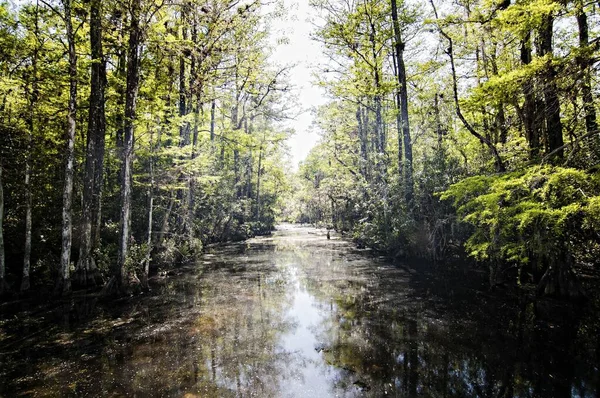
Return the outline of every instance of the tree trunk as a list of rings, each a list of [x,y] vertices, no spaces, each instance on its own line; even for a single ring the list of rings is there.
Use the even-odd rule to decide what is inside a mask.
[[[150,152],[151,152],[149,165],[150,185],[148,189],[149,205],[148,218],[146,258],[145,258],[143,274],[141,278],[142,286],[147,289],[148,287],[149,268],[151,260],[152,246],[153,209],[154,203],[154,148],[152,136],[152,130],[150,130]]]
[[[90,6],[90,38],[92,57],[90,85],[91,89],[89,98],[90,106],[88,124],[85,173],[83,184],[83,198],[81,243],[79,259],[75,272],[74,279],[78,286],[94,286],[100,280],[92,253],[94,242],[93,235],[96,235],[94,224],[98,223],[97,215],[100,207],[99,197],[102,183],[105,130],[104,107],[104,64],[102,44],[102,37],[101,0],[92,0]]]
[[[407,89],[406,70],[403,55],[405,45],[402,39],[398,17],[397,6],[396,0],[391,0],[392,10],[392,14],[395,42],[395,53],[398,72],[397,76],[399,85],[400,103],[400,116],[404,151],[405,167],[403,167],[405,188],[405,196],[407,202],[411,202],[414,194],[413,179],[413,166],[412,143],[410,132],[408,108],[408,98]]]
[[[192,49],[190,57],[190,71],[188,97],[188,108],[187,113],[193,113],[193,129],[188,125],[188,142],[191,137],[191,149],[190,160],[192,167],[188,175],[188,190],[186,204],[187,213],[185,223],[186,227],[185,231],[190,240],[194,235],[194,226],[195,196],[195,168],[193,164],[196,157],[196,148],[198,139],[200,112],[200,91],[195,83],[197,78],[196,61],[196,55]],[[194,46],[197,41],[197,31],[196,20],[192,15],[191,30],[191,41]],[[197,100],[194,103],[194,94]]]
[[[186,68],[185,61],[186,55],[181,53],[179,61],[179,117],[184,118],[188,113],[186,84]],[[183,3],[181,13],[181,17],[182,33],[181,38],[183,46],[187,46],[188,36],[186,13],[187,6]],[[181,122],[180,127],[180,148],[189,145],[189,123],[187,122]]]
[[[106,132],[105,91],[107,82],[106,75],[106,61],[104,57],[103,50],[102,11],[101,0],[98,0],[98,6],[94,13],[94,27],[97,31],[98,36],[92,47],[93,52],[92,57],[102,62],[92,64],[92,72],[94,75],[93,84],[97,85],[98,94],[94,101],[96,116],[96,126],[95,130],[96,134],[96,162],[94,170],[94,191],[92,207],[92,228],[91,245],[92,251],[99,246],[102,223],[102,195],[104,183],[104,167]]]
[[[526,80],[523,84],[524,101],[523,106],[523,117],[522,117],[527,140],[529,147],[530,159],[533,160],[539,156],[540,140],[540,124],[538,115],[537,102],[535,96],[533,79],[531,78]],[[531,37],[529,32],[521,42],[520,54],[521,64],[526,65],[530,64],[532,60]]]
[[[436,127],[437,141],[438,147],[438,151],[441,151],[442,147],[443,139],[443,135],[444,133],[441,122],[439,106],[439,94],[436,92],[434,99],[434,111]]]
[[[262,173],[262,164],[263,150],[263,146],[261,145],[259,149],[258,167],[257,174],[256,197],[256,221],[260,221],[260,210],[261,206],[260,199],[260,185]]]
[[[360,144],[360,151],[361,157],[360,164],[360,168],[363,178],[368,181],[368,137],[366,129],[367,129],[365,120],[363,119],[362,110],[361,106],[359,104],[356,114],[358,125],[358,133]]]
[[[215,117],[216,105],[216,101],[213,97],[213,99],[211,103],[210,126],[210,137],[211,143],[213,143],[215,138]]]
[[[581,93],[585,114],[586,133],[591,134],[598,133],[597,115],[592,92],[591,85],[590,58],[588,54],[589,48],[589,30],[587,16],[583,8],[583,0],[578,0],[576,4],[577,10],[577,18],[579,34],[579,46],[582,51],[582,55],[578,57],[578,62],[581,69],[582,76],[581,81]],[[598,150],[598,142],[599,138],[595,136],[596,150]]]
[[[65,177],[63,196],[62,223],[62,238],[61,257],[59,270],[59,274],[55,288],[55,294],[65,294],[69,292],[71,288],[70,273],[70,262],[72,239],[72,208],[74,165],[74,148],[76,128],[77,82],[77,56],[75,46],[75,38],[72,23],[71,0],[63,0],[64,14],[68,44],[69,72],[69,91],[67,125],[67,143]]]
[[[129,35],[127,69],[127,82],[125,104],[125,119],[121,171],[122,177],[120,231],[118,251],[118,260],[114,272],[114,281],[117,291],[122,291],[125,281],[125,266],[128,253],[130,234],[132,183],[132,171],[134,151],[134,125],[136,117],[136,107],[139,84],[139,49],[141,41],[140,15],[141,7],[141,0],[133,0],[130,9],[131,21]]]
[[[25,237],[24,254],[21,285],[19,289],[23,292],[29,290],[30,286],[31,241],[32,239],[32,207],[33,203],[32,199],[31,180],[32,158],[32,148],[33,138],[35,127],[35,109],[37,105],[38,95],[38,61],[39,49],[36,44],[33,52],[32,61],[32,72],[31,91],[29,94],[29,106],[27,120],[27,125],[28,129],[27,136],[27,148],[25,158],[25,200],[26,204],[25,215]],[[36,3],[35,16],[35,36],[39,38],[39,3]]]
[[[556,82],[556,71],[552,63],[552,57],[553,49],[552,45],[553,23],[554,19],[552,15],[548,15],[543,18],[538,35],[538,52],[541,57],[548,55],[550,56],[547,63],[545,71],[543,74],[543,93],[545,105],[546,125],[546,153],[550,153],[556,150],[555,155],[562,159],[565,150],[560,149],[564,144],[563,138],[562,123],[560,117],[560,104]]]
[[[401,112],[401,96],[400,89],[398,86],[395,91],[396,120],[397,137],[398,149],[397,164],[398,170],[398,175],[399,181],[402,181],[403,177],[404,158],[403,153],[403,141],[402,128],[403,126]],[[397,57],[393,57],[394,76],[398,77]]]
[[[503,144],[507,144],[508,133],[508,129],[506,125],[506,117],[504,108],[504,104],[502,102],[498,104],[498,112],[496,118],[495,124],[498,132],[498,141]]]

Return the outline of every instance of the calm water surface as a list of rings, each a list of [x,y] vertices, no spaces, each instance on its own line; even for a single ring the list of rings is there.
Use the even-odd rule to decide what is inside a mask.
[[[599,389],[598,320],[593,316],[572,318],[572,309],[501,300],[486,292],[457,287],[455,282],[429,279],[358,250],[335,236],[329,241],[322,230],[284,225],[273,236],[211,249],[197,263],[184,268],[179,274],[155,279],[153,293],[109,304],[98,305],[93,299],[71,300],[56,306],[32,310],[24,307],[18,315],[4,306],[0,315],[0,396],[273,397],[568,397],[597,397]],[[551,312],[558,321],[545,317]]]

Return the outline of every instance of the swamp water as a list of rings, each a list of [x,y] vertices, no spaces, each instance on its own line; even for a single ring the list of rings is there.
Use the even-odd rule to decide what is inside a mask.
[[[154,279],[152,293],[101,305],[91,299],[71,300],[43,308],[9,310],[7,305],[0,307],[0,396],[271,397],[414,397],[597,397],[599,392],[598,321],[593,316],[554,322],[539,319],[539,308],[526,301],[506,303],[484,291],[461,289],[449,281],[434,280],[371,255],[334,236],[328,241],[323,230],[283,225],[271,236],[209,249],[197,263],[180,269],[177,275]]]

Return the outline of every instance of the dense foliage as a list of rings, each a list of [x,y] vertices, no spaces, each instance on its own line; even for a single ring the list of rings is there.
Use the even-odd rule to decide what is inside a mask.
[[[327,89],[332,101],[318,110],[318,122],[323,140],[301,166],[296,179],[296,197],[287,217],[299,221],[321,222],[350,234],[362,245],[370,246],[397,257],[424,256],[446,261],[464,248],[481,263],[489,266],[491,286],[507,283],[536,285],[540,293],[579,297],[582,291],[577,275],[595,275],[598,269],[597,166],[600,160],[597,114],[598,15],[595,4],[581,1],[558,2],[553,0],[440,2],[315,0],[311,2],[319,14],[317,40],[322,42],[332,62],[319,73],[320,84]]]
[[[188,0],[180,2],[142,0],[118,1],[41,0],[0,4],[0,159],[4,214],[0,238],[7,261],[0,261],[0,284],[3,290],[29,290],[30,283],[39,288],[56,282],[56,293],[69,292],[71,281],[79,286],[100,285],[112,277],[109,290],[123,291],[140,277],[145,285],[150,265],[156,268],[191,258],[207,243],[246,238],[273,228],[280,194],[287,188],[284,179],[286,130],[279,123],[291,106],[287,96],[286,68],[270,63],[268,24],[281,10],[271,3],[268,8],[259,1]]]

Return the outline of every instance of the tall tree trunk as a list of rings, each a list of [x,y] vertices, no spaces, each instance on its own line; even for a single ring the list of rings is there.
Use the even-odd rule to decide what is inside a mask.
[[[216,99],[213,98],[211,104],[210,125],[210,137],[211,143],[213,143],[215,138],[215,119],[216,103]]]
[[[136,107],[139,84],[139,50],[142,35],[140,24],[141,0],[132,0],[130,8],[131,19],[129,35],[127,69],[127,81],[124,120],[125,118],[121,171],[122,180],[121,193],[121,205],[120,232],[118,250],[118,260],[114,272],[114,281],[118,291],[124,287],[124,271],[129,248],[131,213],[132,180],[132,170],[134,151],[134,126],[136,118]]]
[[[535,159],[539,156],[540,140],[540,124],[534,88],[534,82],[532,78],[528,78],[523,84],[524,101],[523,106],[523,122],[526,135],[526,139],[529,145],[530,159]],[[527,33],[525,37],[521,42],[520,53],[521,65],[529,65],[532,61],[531,34]]]
[[[179,147],[183,148],[189,145],[190,141],[190,137],[189,130],[190,126],[186,117],[188,114],[188,94],[191,89],[186,88],[186,60],[189,49],[188,44],[188,29],[187,22],[188,4],[184,1],[181,5],[181,14],[180,18],[181,28],[181,33],[180,37],[184,51],[179,55],[179,116],[181,119],[179,129]],[[178,188],[177,192],[178,206],[178,210],[176,211],[177,223],[182,234],[187,234],[189,229],[185,206],[188,202],[188,198],[183,196],[190,193]],[[181,185],[187,183],[185,173],[180,173],[178,180]],[[183,161],[185,157],[181,155],[178,157]]]
[[[188,114],[186,82],[186,57],[185,52],[180,55],[179,62],[179,115],[182,119]],[[187,48],[188,41],[187,18],[187,6],[184,2],[182,6],[181,15],[181,31],[182,29],[181,38],[184,48]],[[181,122],[180,127],[180,148],[189,145],[189,122]]]
[[[88,122],[85,174],[83,184],[83,199],[81,243],[79,260],[75,271],[74,280],[79,286],[95,285],[99,277],[92,253],[94,242],[93,235],[97,235],[94,226],[99,221],[93,217],[98,214],[100,206],[99,196],[100,196],[103,167],[103,161],[104,149],[99,147],[104,147],[105,133],[104,106],[104,64],[102,44],[102,37],[101,0],[92,0],[90,6],[90,38],[92,59],[90,85],[91,89],[89,98],[90,106]]]
[[[253,179],[253,149],[254,148],[250,147],[245,159],[246,178],[245,187],[245,192],[243,192],[244,196],[250,199],[253,197],[253,193],[252,189]],[[250,124],[245,119],[244,124],[244,131],[246,135],[251,135],[254,127]]]
[[[236,193],[236,198],[240,199],[241,195],[241,190],[239,185],[240,179],[240,174],[239,165],[240,161],[239,150],[236,142],[236,145],[233,150],[233,157],[234,165],[233,163],[234,179],[234,189]],[[239,90],[237,86],[238,84],[237,79],[238,81],[237,69],[236,74],[235,80],[236,84],[236,93],[235,104],[232,109],[232,115],[231,117],[232,127],[234,131],[238,131],[241,127],[240,125],[239,114],[240,94]],[[234,138],[237,140],[237,137]]]
[[[579,36],[579,46],[582,54],[578,58],[578,62],[582,72],[581,83],[581,92],[583,104],[585,112],[585,122],[587,134],[593,134],[598,133],[597,115],[591,87],[591,79],[589,49],[589,29],[587,16],[583,8],[583,0],[577,0],[576,4],[577,10],[577,17]],[[598,141],[599,137],[596,137],[596,143],[598,146]],[[600,149],[597,147],[596,150]]]
[[[260,195],[260,185],[262,174],[262,166],[263,152],[263,148],[262,143],[259,149],[258,167],[257,174],[256,197],[256,221],[260,221],[261,210]],[[264,141],[264,137],[263,135],[263,139]]]
[[[403,168],[405,188],[405,195],[407,202],[411,202],[414,194],[413,179],[413,166],[412,143],[410,132],[408,113],[408,98],[407,89],[406,70],[403,55],[405,45],[402,39],[398,17],[397,6],[396,0],[391,0],[392,10],[392,14],[395,42],[395,53],[398,72],[397,77],[398,77],[400,100],[400,118],[402,126],[402,131],[405,165]]]
[[[72,23],[72,17],[71,0],[63,0],[64,14],[68,44],[69,72],[69,91],[67,125],[67,143],[65,177],[63,196],[62,223],[62,238],[61,257],[59,270],[59,274],[55,288],[55,294],[65,294],[69,292],[71,288],[70,273],[70,263],[72,240],[72,210],[74,166],[74,149],[76,126],[77,82],[77,56],[75,46],[75,38]]]
[[[193,126],[190,130],[190,126],[188,123],[188,142],[191,138],[192,149],[191,147],[190,161],[193,166],[188,175],[188,189],[186,201],[186,208],[187,212],[185,224],[185,231],[190,240],[194,235],[194,228],[195,192],[195,171],[193,165],[196,154],[196,147],[198,138],[200,111],[200,91],[196,82],[197,77],[196,62],[196,52],[192,50],[190,56],[190,74],[189,78],[188,103],[187,113],[194,113]],[[192,47],[197,41],[197,27],[195,15],[191,14],[191,37]],[[194,94],[197,100],[194,103]]]
[[[498,142],[505,144],[507,143],[508,133],[508,129],[506,125],[506,117],[504,107],[504,103],[500,102],[497,108],[498,109],[496,117],[495,123],[498,133]]]
[[[4,197],[2,176],[3,172],[3,161],[0,157],[0,295],[4,294],[8,288],[6,281],[5,249],[4,244],[3,224],[4,216]],[[2,156],[1,152],[0,156]]]
[[[556,70],[552,63],[552,57],[553,49],[552,45],[553,27],[554,17],[550,14],[543,18],[538,34],[538,47],[540,56],[550,55],[543,76],[543,93],[545,105],[546,125],[546,152],[550,153],[556,150],[555,155],[561,159],[564,154],[564,150],[560,148],[564,145],[562,123],[560,117],[560,104],[556,82]]]
[[[443,138],[443,133],[444,133],[441,122],[439,106],[439,94],[436,92],[434,99],[434,111],[436,127],[437,138],[438,150],[439,152],[442,148]]]
[[[356,114],[358,125],[358,133],[360,144],[360,151],[361,157],[360,164],[360,168],[363,178],[368,181],[368,144],[367,123],[363,117],[362,108],[359,104]]]
[[[144,263],[144,267],[143,274],[141,278],[141,283],[144,288],[148,288],[149,267],[150,267],[152,248],[152,237],[153,217],[154,195],[154,148],[152,130],[150,130],[150,159],[149,163],[150,185],[147,192],[149,200],[148,220],[146,248],[146,257]]]
[[[402,131],[403,125],[401,113],[401,102],[402,104],[400,89],[398,86],[395,91],[396,120],[397,137],[398,151],[397,161],[398,171],[398,175],[399,181],[402,181],[403,177],[404,161],[403,150],[403,136]],[[397,59],[396,55],[393,59],[394,76],[398,77],[398,72]]]
[[[37,105],[38,95],[38,61],[39,49],[36,43],[33,53],[32,60],[32,76],[27,123],[28,130],[27,135],[27,147],[25,159],[25,200],[26,204],[25,215],[25,239],[22,277],[20,289],[22,292],[30,289],[30,275],[32,228],[32,209],[33,203],[31,183],[32,161],[32,147],[34,131],[36,127],[35,122],[35,109]],[[39,3],[36,3],[35,16],[35,37],[39,38]]]
[[[385,153],[385,138],[382,125],[383,125],[382,110],[381,83],[381,72],[378,59],[375,36],[376,38],[376,30],[374,24],[371,23],[370,41],[372,46],[373,64],[374,82],[376,93],[373,98],[373,102],[375,113],[374,128],[373,135],[375,152],[377,153],[377,168],[380,173],[382,172],[382,165],[383,156]]]
[[[95,156],[96,162],[94,170],[94,191],[92,207],[92,227],[91,246],[92,250],[98,247],[100,241],[100,237],[102,225],[102,204],[104,180],[104,167],[106,132],[105,91],[107,82],[106,75],[106,62],[103,52],[103,41],[101,0],[98,0],[98,6],[94,13],[94,24],[97,31],[98,39],[93,41],[95,43],[92,47],[92,51],[98,54],[92,54],[93,58],[100,60],[100,64],[94,63],[92,66],[92,73],[99,73],[94,76],[93,84],[97,85],[98,94],[94,101],[94,107],[96,112],[96,154]]]

